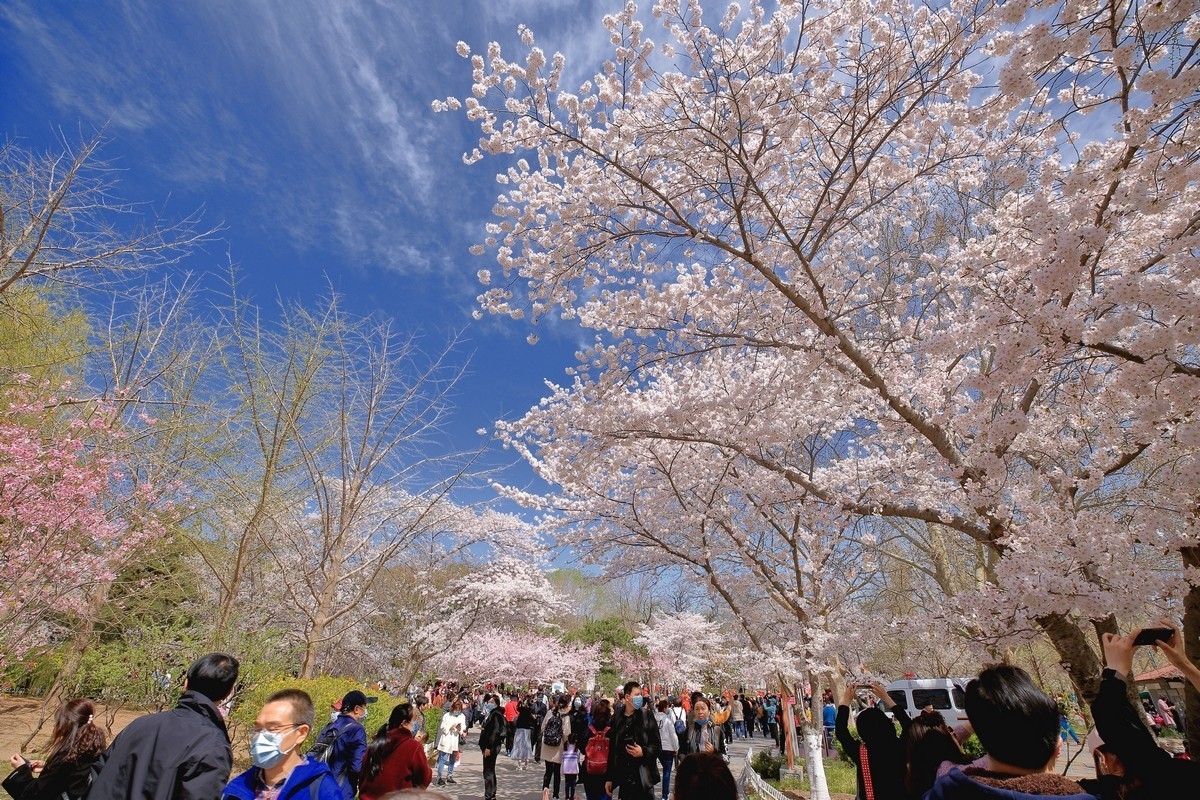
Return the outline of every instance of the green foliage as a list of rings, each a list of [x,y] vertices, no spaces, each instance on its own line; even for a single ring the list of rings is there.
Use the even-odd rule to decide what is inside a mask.
[[[962,749],[965,754],[973,760],[980,758],[987,754],[985,749],[976,735],[973,733],[962,745]]]
[[[425,723],[425,728],[428,733],[428,741],[433,742],[440,724],[443,713],[442,709],[431,705],[427,705],[423,712]]]
[[[0,343],[0,386],[9,382],[8,374],[26,373],[36,382],[48,380],[57,385],[78,369],[80,357],[87,351],[87,340],[91,325],[83,309],[65,310],[63,301],[47,288],[27,286],[11,288],[0,297]]]
[[[64,664],[66,646],[64,645],[35,654],[28,654],[24,660],[8,664],[0,675],[0,691],[9,692],[18,692],[36,695],[42,695],[49,691]]]
[[[751,759],[751,766],[763,779],[778,781],[780,777],[780,770],[786,760],[781,757],[772,756],[771,752],[767,750],[759,750]]]
[[[308,693],[314,702],[315,714],[314,727],[301,748],[306,751],[314,742],[318,732],[329,722],[333,703],[341,700],[347,692],[357,689],[364,692],[368,697],[378,697],[378,701],[368,706],[368,718],[364,724],[367,730],[369,739],[373,738],[379,727],[385,724],[393,709],[406,699],[366,688],[356,681],[347,678],[323,676],[311,679],[277,678],[259,682],[245,692],[230,716],[231,737],[245,745],[250,730],[259,711],[271,695],[283,689],[300,689]]]

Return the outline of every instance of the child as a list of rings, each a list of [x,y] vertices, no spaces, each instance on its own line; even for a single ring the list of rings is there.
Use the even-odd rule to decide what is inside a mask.
[[[579,774],[581,762],[584,758],[577,748],[578,739],[576,733],[571,733],[568,737],[562,755],[561,771],[565,778],[565,800],[575,800],[575,789]]]

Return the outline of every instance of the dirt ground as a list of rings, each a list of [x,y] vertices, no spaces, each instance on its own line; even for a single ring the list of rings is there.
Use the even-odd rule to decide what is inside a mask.
[[[11,755],[20,751],[21,744],[36,726],[41,706],[41,699],[9,696],[0,696],[0,760],[5,774],[9,771],[7,763]],[[98,707],[96,722],[105,729],[109,740],[134,719],[147,712],[120,709],[115,713],[111,728],[106,728],[108,717],[103,707]],[[43,748],[49,742],[54,709],[50,709],[48,720],[38,737],[23,754],[31,758],[44,756]]]

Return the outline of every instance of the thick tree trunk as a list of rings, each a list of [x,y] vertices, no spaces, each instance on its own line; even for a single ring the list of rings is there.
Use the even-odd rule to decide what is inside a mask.
[[[1192,663],[1200,664],[1200,586],[1192,584],[1185,596],[1182,634],[1185,645],[1185,654]],[[1185,720],[1188,752],[1194,758],[1200,757],[1200,692],[1189,683],[1185,685]],[[1181,555],[1184,569],[1200,570],[1200,547],[1182,548]]]
[[[811,721],[802,711],[799,717],[804,749],[804,756],[810,788],[809,795],[810,800],[830,800],[828,785],[823,760],[824,754],[822,743],[823,730],[818,721],[823,693],[820,678],[816,677],[810,681],[805,675],[802,679],[810,684],[813,702]],[[802,702],[802,691],[797,691],[797,703]]]
[[[1102,664],[1088,640],[1087,634],[1064,614],[1051,614],[1038,618],[1038,623],[1042,627],[1059,656],[1063,667],[1066,671],[1081,701],[1089,703],[1094,699],[1098,691]]]

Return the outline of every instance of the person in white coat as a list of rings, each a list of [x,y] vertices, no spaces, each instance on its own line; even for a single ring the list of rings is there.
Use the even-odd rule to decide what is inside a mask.
[[[439,728],[439,734],[437,746],[438,753],[437,768],[437,785],[456,784],[454,774],[461,738],[465,733],[467,724],[461,701],[456,700],[452,704],[449,712],[443,715]],[[448,767],[447,777],[443,779],[443,767]]]
[[[664,697],[656,705],[655,719],[657,723],[662,747],[659,756],[662,772],[662,800],[667,800],[670,796],[670,783],[672,770],[678,749],[679,743],[670,701]]]

